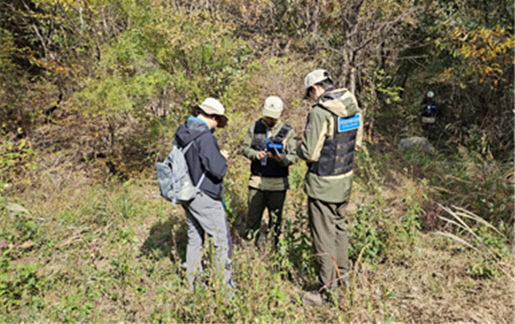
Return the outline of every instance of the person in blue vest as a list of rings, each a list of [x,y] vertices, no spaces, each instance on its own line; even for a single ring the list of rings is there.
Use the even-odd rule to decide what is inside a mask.
[[[436,124],[438,113],[438,105],[435,99],[434,91],[428,91],[421,104],[422,108],[421,120],[422,124],[422,129],[425,137],[429,138],[433,138],[437,136]]]
[[[327,71],[323,69],[317,69],[306,75],[304,82],[306,92],[305,96],[313,102],[309,112],[302,141],[297,149],[298,156],[307,163],[308,171],[306,175],[304,188],[308,198],[308,211],[309,221],[316,257],[319,264],[319,281],[320,287],[317,291],[305,293],[302,300],[306,303],[318,306],[324,304],[340,284],[344,284],[348,279],[348,274],[350,267],[348,256],[348,239],[346,225],[346,206],[349,200],[352,186],[354,154],[356,147],[360,145],[362,140],[363,126],[361,112],[354,94],[345,88],[336,88],[334,82]]]
[[[282,213],[286,192],[289,188],[288,177],[288,167],[298,160],[295,151],[295,132],[290,125],[286,124],[280,118],[285,105],[278,96],[270,96],[264,101],[262,116],[259,120],[252,122],[248,130],[242,146],[242,154],[251,161],[251,172],[248,189],[248,211],[244,237],[249,240],[254,239],[257,247],[261,246],[261,240],[264,236],[260,231],[263,214],[266,207],[269,216],[268,229],[272,231],[274,246],[277,246],[281,232],[282,220]]]

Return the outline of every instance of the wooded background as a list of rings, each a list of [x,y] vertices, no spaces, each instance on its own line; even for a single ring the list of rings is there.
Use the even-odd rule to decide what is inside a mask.
[[[2,143],[2,174],[8,175],[6,154],[24,154],[23,148],[73,150],[83,162],[103,158],[112,173],[141,170],[163,149],[157,144],[170,138],[170,129],[182,120],[191,105],[208,96],[227,97],[228,86],[244,77],[254,65],[271,58],[288,58],[328,69],[340,86],[346,87],[355,93],[366,115],[367,134],[371,136],[376,128],[386,133],[405,131],[416,122],[420,112],[418,105],[427,91],[434,91],[442,111],[440,137],[453,145],[462,144],[499,159],[512,159],[513,141],[513,1],[356,1],[296,1],[292,0],[260,1],[99,1],[15,0],[0,3],[0,83],[0,111]],[[302,90],[302,76],[309,72],[309,68],[292,66],[288,71],[297,77],[287,103],[290,107],[302,104],[297,99]],[[245,109],[232,104],[228,97],[225,104],[230,112]],[[280,92],[282,84],[270,86],[270,94]]]
[[[97,321],[242,322],[265,321],[337,322],[438,321],[509,322],[513,312],[513,251],[514,67],[513,0],[241,0],[3,0],[0,6],[0,187],[0,321]],[[246,213],[246,192],[249,164],[239,150],[249,123],[260,117],[264,98],[278,94],[287,105],[282,117],[301,136],[310,103],[303,100],[303,77],[314,68],[327,68],[339,86],[353,90],[363,111],[365,124],[365,148],[357,153],[353,194],[349,207],[350,256],[354,264],[350,287],[336,306],[314,311],[299,305],[296,295],[316,282],[302,183],[306,165],[299,163],[290,168],[290,189],[285,207],[285,226],[278,253],[263,257],[239,248],[239,235]],[[225,104],[229,125],[214,132],[222,148],[230,152],[225,201],[236,249],[234,261],[236,285],[240,287],[240,295],[227,307],[209,293],[191,296],[182,281],[185,241],[183,211],[152,197],[159,193],[153,164],[168,155],[175,130],[189,114],[190,108],[212,95]],[[422,135],[420,120],[422,99],[429,90],[434,91],[440,114],[431,142],[436,150],[432,155],[419,150],[402,152],[396,146],[401,138]]]

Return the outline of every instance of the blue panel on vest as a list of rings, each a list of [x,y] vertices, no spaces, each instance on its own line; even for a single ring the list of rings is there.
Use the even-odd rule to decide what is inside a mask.
[[[274,143],[268,142],[266,146],[267,146],[267,149],[275,149],[282,150],[283,148],[283,144],[278,143]]]
[[[354,116],[346,118],[342,117],[338,117],[338,132],[344,132],[352,130],[359,128],[360,124],[360,114],[355,114]]]

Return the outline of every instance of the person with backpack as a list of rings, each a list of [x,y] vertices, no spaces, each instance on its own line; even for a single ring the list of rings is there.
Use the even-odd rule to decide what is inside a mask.
[[[225,127],[228,119],[225,115],[225,108],[217,99],[207,98],[199,105],[194,108],[193,115],[189,117],[185,123],[180,125],[175,135],[175,140],[179,148],[183,148],[190,144],[191,145],[184,155],[192,183],[198,188],[198,192],[192,200],[182,203],[187,217],[187,233],[188,239],[186,255],[187,280],[193,291],[201,280],[202,265],[201,261],[205,232],[214,240],[217,263],[216,270],[223,279],[226,286],[230,289],[234,289],[231,266],[232,242],[223,203],[223,181],[227,171],[227,153],[220,150],[213,133],[216,127]]]
[[[348,238],[345,224],[346,218],[345,208],[349,200],[352,183],[354,154],[356,146],[361,144],[363,123],[361,113],[354,95],[348,90],[343,88],[337,89],[327,71],[322,69],[317,69],[306,75],[304,82],[305,88],[305,97],[310,99],[315,103],[311,106],[302,140],[297,149],[298,156],[307,162],[308,171],[305,177],[304,189],[308,197],[308,213],[314,248],[319,266],[319,279],[320,289],[316,291],[305,293],[302,300],[306,303],[319,306],[328,300],[339,284],[345,284],[348,280],[350,265],[348,258]]]
[[[263,213],[266,207],[269,215],[268,228],[273,231],[274,247],[278,245],[282,224],[282,213],[286,192],[289,187],[288,180],[288,167],[298,160],[295,151],[295,131],[290,126],[279,119],[284,108],[284,102],[277,96],[271,96],[265,99],[263,107],[263,117],[256,121],[251,123],[243,143],[242,152],[251,162],[251,172],[248,189],[248,211],[245,232],[245,237],[248,241],[253,238],[258,249],[264,235],[260,235],[260,230]]]

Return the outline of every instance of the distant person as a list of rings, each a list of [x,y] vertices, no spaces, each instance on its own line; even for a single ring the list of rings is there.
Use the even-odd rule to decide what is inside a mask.
[[[180,125],[175,135],[175,139],[180,147],[184,147],[193,141],[193,144],[186,153],[185,156],[192,182],[196,185],[200,184],[200,191],[192,201],[183,205],[187,216],[187,232],[188,240],[186,256],[187,279],[193,291],[200,280],[200,275],[202,271],[202,250],[204,243],[204,234],[206,233],[213,239],[216,252],[217,265],[216,270],[222,277],[227,287],[232,290],[234,288],[231,276],[231,264],[232,242],[223,205],[223,180],[227,170],[227,153],[219,149],[216,139],[213,134],[216,127],[225,127],[228,120],[224,113],[224,107],[219,101],[213,98],[207,98],[199,105],[195,107],[193,113],[184,124]]]
[[[347,283],[350,267],[348,256],[348,236],[346,226],[346,215],[345,208],[349,200],[352,185],[354,153],[356,145],[360,145],[362,137],[362,116],[355,97],[348,89],[336,89],[333,81],[326,70],[320,69],[313,71],[306,76],[304,81],[306,96],[314,102],[310,110],[302,140],[297,149],[298,156],[307,162],[308,170],[305,179],[305,190],[308,196],[308,214],[314,247],[319,265],[319,278],[320,290],[304,294],[303,301],[308,304],[319,306],[326,302],[339,285]]]
[[[428,91],[421,104],[422,108],[421,119],[422,125],[422,129],[425,137],[429,138],[433,138],[437,135],[436,132],[436,121],[438,113],[438,105],[434,97],[434,91]]]
[[[282,212],[287,189],[289,189],[288,176],[288,167],[298,160],[295,150],[295,132],[290,125],[286,124],[280,118],[285,105],[278,96],[271,96],[265,99],[263,107],[263,117],[251,124],[244,139],[242,152],[251,162],[251,173],[248,191],[248,211],[245,230],[245,238],[250,239],[254,238],[256,246],[260,247],[260,230],[263,213],[266,207],[269,217],[268,227],[273,232],[274,246],[277,246],[281,232],[282,222]]]

